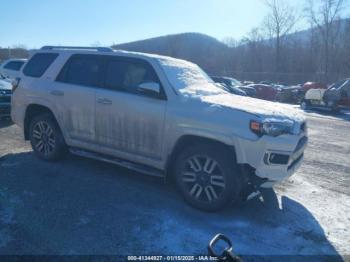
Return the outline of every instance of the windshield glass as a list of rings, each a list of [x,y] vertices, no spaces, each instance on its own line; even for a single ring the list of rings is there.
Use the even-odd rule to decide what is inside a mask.
[[[339,81],[330,86],[329,89],[339,89],[343,87],[348,81],[349,80],[343,80]]]
[[[201,95],[216,94],[226,92],[215,85],[214,81],[198,66],[190,62],[182,60],[167,58],[160,58],[159,60],[162,67],[171,85],[178,91],[182,94],[188,94]]]

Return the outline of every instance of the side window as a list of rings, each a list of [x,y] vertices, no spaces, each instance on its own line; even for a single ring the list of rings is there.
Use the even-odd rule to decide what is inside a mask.
[[[111,59],[107,64],[107,68],[105,78],[105,88],[114,90],[127,92],[136,94],[147,95],[139,90],[139,85],[143,83],[150,82],[155,82],[160,84],[158,77],[152,66],[145,61],[137,59],[128,59],[122,58],[120,59]]]
[[[41,77],[57,57],[59,55],[56,53],[37,53],[31,58],[25,66],[23,70],[24,75],[37,78]]]
[[[73,55],[64,66],[57,79],[57,81],[73,84],[79,85],[96,87],[100,86],[101,80],[101,75],[103,64],[103,57],[95,55]]]
[[[25,62],[23,61],[11,61],[9,62],[5,65],[4,66],[5,69],[13,70],[15,71],[19,71]]]

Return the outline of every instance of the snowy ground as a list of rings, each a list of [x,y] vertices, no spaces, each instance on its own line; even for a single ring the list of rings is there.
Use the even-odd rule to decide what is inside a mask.
[[[29,145],[23,142],[21,131],[16,127],[5,122],[0,122],[0,158],[0,193],[0,254],[174,254],[206,254],[206,243],[218,232],[224,233],[232,239],[237,253],[247,255],[285,255],[334,255],[341,256],[350,255],[350,112],[334,116],[318,112],[308,112],[310,142],[303,165],[296,174],[276,189],[280,202],[279,209],[255,199],[239,207],[231,207],[220,213],[208,214],[193,209],[187,206],[171,185],[166,185],[160,180],[135,173],[116,166],[71,156],[62,162],[49,164],[38,160],[32,155]]]

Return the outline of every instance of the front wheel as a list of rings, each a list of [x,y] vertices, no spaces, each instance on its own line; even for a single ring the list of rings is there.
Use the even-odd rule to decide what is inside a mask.
[[[178,187],[187,202],[194,207],[206,211],[215,211],[221,209],[230,202],[238,200],[242,186],[239,177],[238,169],[233,155],[217,146],[205,145],[199,145],[187,148],[179,155],[176,161],[175,171],[176,181]]]
[[[64,140],[63,136],[56,122],[53,117],[49,114],[41,114],[33,119],[30,124],[29,136],[32,148],[35,154],[40,158],[47,161],[52,161],[60,159],[67,151],[67,147]]]

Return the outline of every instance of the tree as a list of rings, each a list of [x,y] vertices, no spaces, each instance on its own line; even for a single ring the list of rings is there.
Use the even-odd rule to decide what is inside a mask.
[[[265,17],[263,25],[267,31],[269,38],[274,42],[275,58],[275,72],[279,72],[281,68],[281,50],[283,42],[284,37],[292,30],[296,23],[296,16],[294,15],[295,11],[285,0],[265,0],[264,2],[269,9],[269,13]]]
[[[329,77],[330,61],[334,54],[334,45],[340,41],[336,41],[338,35],[340,30],[340,15],[344,5],[345,0],[307,0],[307,4],[305,10],[310,21],[317,29],[320,35],[322,42],[322,46],[323,52],[322,56],[324,81],[328,83]]]

